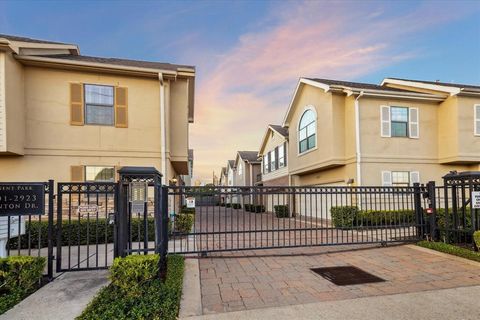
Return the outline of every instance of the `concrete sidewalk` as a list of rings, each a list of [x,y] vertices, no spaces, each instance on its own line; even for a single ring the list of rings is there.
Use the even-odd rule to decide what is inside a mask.
[[[4,314],[0,316],[0,320],[6,319],[13,320],[44,320],[58,319],[67,320],[74,319],[81,314],[83,310],[93,298],[100,288],[108,284],[107,274],[107,270],[99,271],[86,271],[70,272],[62,274],[52,282],[46,285],[31,295]]]
[[[480,308],[478,304],[478,297],[480,297],[480,286],[458,288],[381,296],[345,300],[331,301],[297,305],[240,311],[185,318],[191,320],[206,320],[210,319],[241,320],[261,319],[265,320],[272,319],[276,320],[307,319],[350,320],[359,319],[380,320],[445,319],[453,320],[458,319],[480,319]]]

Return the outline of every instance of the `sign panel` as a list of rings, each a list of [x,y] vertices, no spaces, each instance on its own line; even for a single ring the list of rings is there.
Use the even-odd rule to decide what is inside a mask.
[[[45,188],[43,183],[0,183],[0,216],[13,215],[40,215],[45,213]]]
[[[82,204],[78,206],[78,215],[82,217],[84,216],[88,216],[95,215],[98,213],[99,209],[97,205],[95,204]]]
[[[475,209],[480,209],[480,191],[473,191],[472,194],[472,208]]]
[[[188,197],[187,199],[186,197],[186,202],[187,208],[195,208],[195,198],[193,197]]]

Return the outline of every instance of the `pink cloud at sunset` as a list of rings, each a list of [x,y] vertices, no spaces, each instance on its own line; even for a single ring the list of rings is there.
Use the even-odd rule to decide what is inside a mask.
[[[214,169],[217,175],[228,159],[233,159],[237,150],[257,150],[268,123],[280,124],[291,98],[298,78],[303,76],[353,80],[395,64],[427,54],[425,47],[412,45],[419,36],[426,36],[433,29],[456,19],[467,13],[468,8],[452,10],[453,5],[439,6],[431,1],[414,7],[394,6],[390,3],[372,2],[357,4],[353,2],[308,2],[298,3],[288,2],[275,9],[249,32],[242,35],[234,46],[216,56],[210,61],[208,70],[199,68],[199,78],[197,89],[195,122],[190,132],[191,147],[195,149],[194,174],[196,179],[210,181]]]

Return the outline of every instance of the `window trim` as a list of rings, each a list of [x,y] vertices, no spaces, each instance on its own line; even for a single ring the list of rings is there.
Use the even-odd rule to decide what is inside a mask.
[[[411,171],[398,170],[396,171],[390,171],[391,177],[391,186],[396,187],[407,187],[411,185],[410,173]],[[394,173],[399,173],[406,174],[407,176],[407,180],[406,184],[408,185],[403,185],[401,184],[405,184],[405,182],[399,183],[400,182],[395,183],[394,180]]]
[[[318,149],[318,116],[315,107],[312,105],[307,105],[303,110],[297,124],[297,156],[301,156],[309,153]],[[303,117],[303,115],[309,110],[313,111],[315,118],[315,147],[306,150],[302,152],[300,152],[300,134],[299,136],[300,130],[300,123]],[[308,141],[308,136],[307,139]]]
[[[474,108],[473,112],[474,112],[473,116],[474,132],[474,136],[476,136],[480,137],[480,131],[477,132],[477,121],[480,125],[480,111],[478,113],[477,111],[477,107],[480,110],[480,104],[474,104],[473,108]]]
[[[115,98],[116,100],[115,93],[115,88],[117,88],[113,85],[104,84],[90,83],[83,83],[83,97],[84,119],[84,125],[95,126],[99,126],[116,127],[116,121]],[[113,112],[112,124],[105,124],[91,123],[87,122],[87,111],[86,86],[92,86],[111,87],[112,89],[112,105],[111,105]],[[110,107],[110,105],[104,104],[88,104],[88,105],[100,107]]]
[[[395,138],[410,138],[410,107],[404,106],[390,106],[389,110],[390,112],[390,137]],[[392,112],[394,108],[399,109],[406,109],[407,111],[407,118],[406,122],[402,121],[394,121],[392,116]],[[406,124],[406,135],[400,135],[402,136],[394,135],[393,134],[393,124],[395,123]]]
[[[115,166],[109,165],[84,165],[84,181],[87,182],[115,182]],[[114,170],[113,175],[113,180],[88,180],[87,177],[87,169],[88,167],[103,168],[111,168]]]

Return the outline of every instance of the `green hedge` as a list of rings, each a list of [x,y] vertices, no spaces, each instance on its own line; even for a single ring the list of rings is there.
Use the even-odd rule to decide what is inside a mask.
[[[359,210],[359,208],[355,206],[346,206],[338,207],[339,206],[330,208],[332,222],[335,227],[344,228],[368,226],[398,225],[405,224],[410,224],[415,222],[415,214],[414,210]]]
[[[233,209],[241,209],[242,205],[241,207],[241,204],[237,203],[233,203],[232,206]]]
[[[449,244],[441,242],[420,241],[416,245],[430,249],[450,254],[468,259],[480,262],[480,252],[476,252],[468,249],[459,247]]]
[[[0,258],[0,314],[4,313],[37,289],[38,289],[46,262],[45,258],[41,257],[19,256],[12,256],[5,258]]]
[[[137,319],[153,319],[172,320],[177,318],[178,314],[183,283],[184,263],[183,257],[173,255],[168,257],[166,278],[164,284],[157,276],[158,255],[138,255],[125,258],[117,258],[111,270],[112,284],[102,289],[77,319],[84,320]]]
[[[113,243],[114,229],[113,225],[108,224],[107,219],[103,218],[97,220],[82,218],[81,220],[73,219],[70,223],[67,221],[62,221],[62,245],[68,245],[70,237],[70,245],[87,245],[87,234],[91,245],[96,243],[96,236],[98,233],[98,244],[105,243],[105,239],[109,243]],[[26,223],[26,233],[20,237],[21,241],[21,248],[24,249],[28,248],[28,239],[30,233],[31,248],[39,248],[39,233],[40,235],[40,247],[48,247],[48,221],[32,221]],[[143,241],[144,235],[144,220],[134,218],[131,225],[132,231],[132,241]],[[155,229],[154,218],[147,218],[148,224],[148,235],[149,241],[154,241]],[[8,245],[11,249],[18,249],[18,236],[9,240]],[[56,244],[56,235],[54,235],[54,247]],[[137,232],[140,228],[140,234]]]
[[[274,207],[274,211],[277,218],[288,218],[289,216],[289,209],[288,205],[275,205]]]
[[[245,204],[244,207],[245,211],[257,213],[260,213],[265,212],[265,206],[263,205]]]
[[[475,245],[476,245],[476,249],[479,250],[480,250],[480,230],[478,230],[474,232],[473,236]]]

